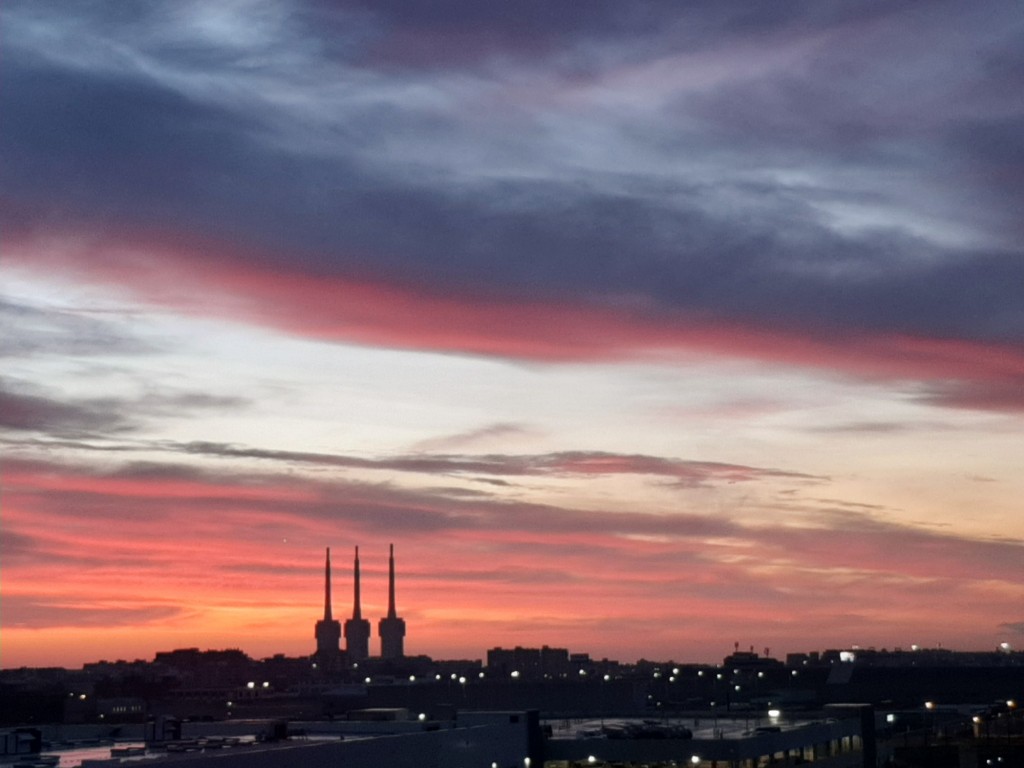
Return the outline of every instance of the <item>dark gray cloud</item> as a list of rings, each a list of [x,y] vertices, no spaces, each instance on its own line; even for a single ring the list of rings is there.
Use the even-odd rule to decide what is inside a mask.
[[[1024,412],[1024,375],[1006,381],[988,382],[952,382],[930,386],[917,398],[924,402],[941,406],[1005,412]]]
[[[146,415],[160,417],[164,416],[187,415],[206,411],[227,412],[242,410],[250,404],[249,398],[235,395],[216,395],[204,392],[178,392],[171,390],[159,390],[157,391],[147,391],[134,401],[134,409]]]
[[[924,9],[800,2],[755,9],[744,3],[655,4],[640,12],[604,3],[571,12],[536,3],[513,13],[498,3],[456,3],[425,12],[402,4],[255,4],[245,27],[172,4],[154,4],[117,18],[92,5],[64,16],[17,2],[6,12],[11,39],[5,54],[3,183],[14,201],[5,214],[11,231],[152,231],[194,247],[203,236],[255,249],[283,269],[426,283],[436,290],[616,303],[628,296],[651,312],[684,310],[697,315],[842,338],[866,331],[1024,343],[1024,311],[1018,297],[1024,271],[1019,245],[1024,112],[1013,95],[1024,67],[1016,5],[935,3]]]
[[[884,435],[914,430],[913,426],[902,422],[862,421],[831,425],[809,427],[809,431],[817,433],[839,434],[846,433],[859,433]]]
[[[38,432],[68,437],[79,437],[97,434],[113,434],[130,430],[132,426],[117,401],[109,399],[95,399],[72,402],[66,402],[39,395],[9,391],[3,388],[0,392],[0,425],[11,430]]]
[[[152,354],[158,351],[151,340],[145,342],[126,331],[124,324],[95,311],[60,309],[32,305],[21,301],[12,300],[0,295],[0,357],[14,358],[46,355],[58,357],[87,358],[102,355],[120,354],[128,356]]]
[[[574,7],[529,0],[512,8],[500,3],[448,0],[426,8],[392,0],[380,3],[356,0],[352,2],[312,4],[317,21],[336,24],[356,13],[377,20],[380,35],[364,49],[380,65],[461,68],[494,58],[534,56],[556,65],[564,48],[583,42],[616,45],[624,39],[635,42],[631,48],[618,54],[617,60],[629,60],[676,49],[700,50],[752,34],[764,35],[794,27],[808,29],[863,18],[883,17],[892,12],[885,8],[833,3],[798,2],[752,6],[748,3],[703,1],[685,4],[655,1],[627,7],[613,1],[601,0]],[[562,63],[577,75],[585,75],[602,60],[596,56],[589,68],[586,59]]]
[[[806,481],[822,481],[826,478],[793,471],[708,461],[695,461],[636,454],[619,454],[597,451],[570,451],[533,455],[486,454],[482,455],[422,454],[374,459],[336,454],[271,450],[208,442],[164,443],[160,445],[166,450],[197,455],[304,463],[347,468],[458,475],[541,476],[632,474],[668,477],[683,487],[697,487],[718,482],[738,482],[776,478]]]
[[[44,556],[39,539],[33,535],[10,530],[6,530],[0,541],[0,552],[7,567],[29,563],[38,562],[40,558]]]
[[[414,450],[427,452],[448,451],[473,445],[482,441],[486,442],[497,439],[506,439],[530,434],[531,430],[524,425],[512,423],[496,423],[462,433],[437,437],[422,441],[413,446]]]
[[[28,385],[16,380],[0,377],[0,426],[19,432],[35,433],[63,439],[48,444],[91,450],[129,451],[124,445],[112,445],[108,441],[139,430],[148,418],[189,417],[205,411],[237,410],[246,407],[248,400],[238,396],[224,396],[198,392],[166,390],[147,391],[136,397],[84,398],[64,395],[56,391]],[[12,444],[47,444],[20,437],[8,441]],[[88,439],[99,440],[93,443],[80,442]]]

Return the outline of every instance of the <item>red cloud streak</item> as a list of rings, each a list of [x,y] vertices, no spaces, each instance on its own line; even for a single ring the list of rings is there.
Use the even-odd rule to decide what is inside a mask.
[[[777,364],[828,370],[864,379],[925,382],[922,400],[952,407],[1024,410],[1024,352],[1015,346],[944,338],[858,332],[831,335],[795,330],[769,330],[740,323],[697,319],[676,311],[475,295],[334,275],[315,275],[283,268],[260,255],[206,242],[138,237],[131,240],[99,241],[71,246],[64,240],[23,238],[8,249],[13,260],[32,270],[71,272],[78,279],[127,287],[144,302],[272,327],[301,336],[351,343],[462,353],[547,362],[579,362],[613,360],[667,352],[730,356]]]

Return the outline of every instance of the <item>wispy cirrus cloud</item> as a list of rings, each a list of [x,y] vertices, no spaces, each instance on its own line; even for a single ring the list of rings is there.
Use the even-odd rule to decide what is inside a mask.
[[[131,601],[120,601],[115,598],[94,601],[90,604],[84,604],[79,600],[55,599],[45,595],[7,595],[4,600],[5,626],[12,629],[27,627],[38,630],[60,627],[91,628],[108,628],[154,625],[182,619],[189,611],[182,605],[155,605],[149,599],[133,605]]]
[[[82,358],[92,358],[114,354],[131,356],[152,354],[159,350],[153,339],[143,340],[140,336],[127,333],[125,325],[94,311],[48,307],[0,296],[0,358],[50,357],[63,356]]]
[[[0,376],[0,426],[21,433],[36,433],[58,438],[73,439],[97,438],[103,441],[139,432],[145,420],[151,418],[184,418],[196,413],[211,410],[230,411],[244,408],[248,402],[247,398],[198,392],[178,391],[170,389],[151,389],[136,397],[85,397],[65,396],[51,389],[32,385]],[[117,448],[98,444],[93,446],[94,451],[104,447],[113,450]]]
[[[504,477],[634,474],[673,478],[679,485],[694,487],[716,482],[738,482],[777,478],[819,482],[828,479],[800,472],[708,461],[687,460],[641,455],[625,455],[596,451],[568,451],[537,455],[469,454],[423,454],[403,455],[381,458],[366,458],[344,455],[272,450],[225,444],[195,442],[184,444],[166,443],[160,446],[163,450],[212,457],[263,459],[281,462],[305,463],[348,468],[449,475],[488,475]]]
[[[535,431],[524,425],[511,423],[496,423],[462,433],[432,438],[418,442],[413,447],[414,451],[432,452],[445,451],[468,448],[479,444],[505,440],[531,434]]]
[[[506,478],[634,475],[668,479],[681,488],[698,488],[707,486],[778,479],[817,484],[827,482],[828,478],[796,471],[719,462],[660,457],[638,454],[618,454],[600,451],[566,451],[544,454],[466,454],[420,453],[379,457],[366,457],[336,453],[291,451],[198,441],[183,443],[168,441],[102,441],[86,442],[62,440],[38,442],[29,440],[11,442],[26,447],[62,448],[89,453],[105,452],[122,453],[143,451],[213,458],[259,460],[281,465],[307,465],[379,472],[460,477],[497,486],[508,486]],[[160,471],[160,464],[139,462],[121,474],[126,477],[138,472],[143,480]]]
[[[106,435],[113,435],[130,430],[132,426],[114,399],[95,399],[67,402],[42,395],[10,390],[10,381],[0,381],[0,425],[7,429],[21,431],[33,431],[67,437],[71,437],[102,433]]]

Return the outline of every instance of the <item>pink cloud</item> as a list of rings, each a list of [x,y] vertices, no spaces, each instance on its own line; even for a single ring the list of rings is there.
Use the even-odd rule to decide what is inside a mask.
[[[889,644],[929,628],[940,631],[951,601],[975,624],[973,642],[978,645],[992,616],[1013,617],[1021,543],[966,539],[880,521],[867,512],[823,506],[814,527],[764,523],[756,526],[719,515],[595,511],[512,502],[493,496],[458,501],[432,492],[276,473],[260,476],[168,465],[156,470],[100,470],[83,465],[16,461],[5,463],[5,597],[16,597],[20,626],[10,635],[5,624],[5,665],[35,653],[35,629],[80,634],[82,642],[64,646],[91,650],[113,641],[103,655],[131,655],[132,641],[149,643],[142,656],[179,643],[180,632],[191,633],[193,643],[242,645],[251,653],[309,653],[308,632],[295,627],[314,620],[320,607],[320,557],[325,543],[336,547],[338,614],[346,612],[346,547],[362,544],[366,608],[371,614],[383,608],[387,547],[398,529],[399,605],[410,624],[410,648],[438,655],[480,655],[485,648],[502,642],[561,643],[607,655],[674,654],[686,642],[687,658],[715,658],[710,652],[719,633],[754,632],[766,643],[800,649],[808,642],[806,615],[829,615],[829,632],[812,632],[815,641],[847,630]],[[103,626],[103,616],[138,620],[134,640]],[[947,597],[941,606],[928,598],[938,590]],[[267,627],[256,639],[247,627]]]

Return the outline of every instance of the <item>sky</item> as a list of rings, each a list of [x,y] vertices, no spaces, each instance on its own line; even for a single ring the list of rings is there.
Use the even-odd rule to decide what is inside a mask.
[[[553,645],[606,658],[717,662],[737,644],[773,654],[829,648],[926,646],[978,650],[1024,645],[1024,17],[1017,0],[922,3],[718,0],[675,2],[180,0],[123,3],[8,0],[0,11],[0,418],[2,430],[0,665],[72,666],[184,647],[239,648],[255,657],[311,654],[322,605],[324,547],[333,547],[335,616],[350,615],[352,548],[360,546],[364,615],[375,621],[386,612],[388,544],[396,545],[398,613],[407,621],[406,653],[480,659],[490,647]]]

